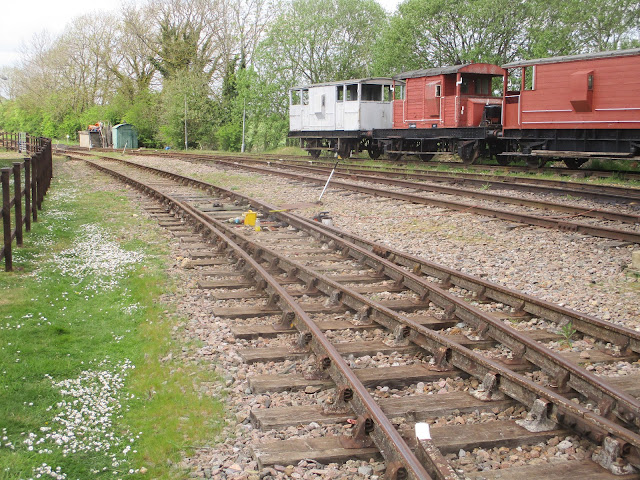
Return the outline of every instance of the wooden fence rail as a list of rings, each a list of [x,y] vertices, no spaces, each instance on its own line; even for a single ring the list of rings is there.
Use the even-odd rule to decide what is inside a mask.
[[[23,162],[14,162],[12,167],[0,168],[0,178],[2,193],[2,205],[3,245],[0,251],[0,260],[5,259],[5,271],[12,271],[12,243],[15,238],[17,246],[23,246],[23,230],[30,231],[31,227],[31,221],[37,221],[38,211],[42,209],[42,202],[50,185],[52,177],[52,153],[51,140],[42,137],[22,136],[0,132],[0,148],[22,151],[31,153],[31,157],[25,158]],[[14,208],[15,229],[11,227],[11,208]],[[10,179],[13,175],[13,193],[12,195]]]

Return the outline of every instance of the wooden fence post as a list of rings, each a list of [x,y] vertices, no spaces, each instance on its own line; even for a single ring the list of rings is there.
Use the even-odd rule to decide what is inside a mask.
[[[25,228],[28,233],[31,229],[31,158],[24,158],[25,180],[24,185],[25,183]]]
[[[18,162],[13,163],[14,189],[14,206],[15,212],[16,234],[16,242],[17,246],[23,246],[23,226],[22,203],[22,193],[21,170],[22,164]]]
[[[1,169],[0,178],[2,186],[2,214],[3,224],[5,271],[12,271],[12,261],[11,244],[12,240],[10,214],[10,188],[9,181],[11,169],[7,167]]]
[[[32,167],[31,184],[30,182],[31,190],[31,210],[33,221],[37,223],[37,185],[38,171],[38,167],[37,154],[32,157]]]

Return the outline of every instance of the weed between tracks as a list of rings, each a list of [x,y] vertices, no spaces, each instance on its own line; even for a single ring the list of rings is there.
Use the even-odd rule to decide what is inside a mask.
[[[103,191],[99,185],[83,186],[69,178],[71,169],[57,163],[56,178],[33,232],[25,236],[25,247],[13,250],[16,273],[0,273],[0,479],[54,478],[61,479],[125,478],[147,470],[150,478],[175,478],[180,476],[166,460],[179,461],[181,454],[215,435],[221,418],[221,403],[198,395],[193,386],[201,381],[214,381],[212,374],[180,359],[183,345],[171,336],[177,322],[160,302],[160,295],[172,286],[166,273],[167,245],[134,211],[121,191]]]

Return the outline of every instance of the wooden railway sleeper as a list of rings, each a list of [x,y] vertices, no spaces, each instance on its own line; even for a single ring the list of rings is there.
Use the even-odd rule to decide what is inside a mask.
[[[344,377],[349,378],[349,382],[358,389],[357,401],[353,403],[356,411],[363,412],[367,410],[372,413],[371,418],[375,425],[385,424],[384,429],[370,428],[368,423],[366,431],[368,435],[377,438],[376,444],[389,463],[401,459],[406,471],[411,473],[410,478],[425,479],[431,478],[413,454],[362,385],[348,367],[342,358],[331,345],[316,325],[300,310],[294,317],[305,325],[304,329],[311,329],[300,336],[300,343],[307,345],[317,354],[328,349],[333,350],[331,367],[332,377],[336,381]],[[255,260],[251,260],[254,269],[260,271],[260,275],[272,285],[269,289],[282,289]],[[300,308],[285,291],[281,290],[278,294],[281,300],[278,304],[283,309],[287,304],[295,310]],[[210,218],[194,211],[193,215],[202,217],[203,221],[210,222],[210,229],[214,229],[215,222]],[[250,258],[243,252],[238,252],[239,256],[246,261]],[[228,240],[229,245],[237,249],[237,245]],[[341,292],[337,291],[337,297],[340,298]],[[219,230],[218,235],[224,236]],[[274,294],[271,299],[276,299]]]

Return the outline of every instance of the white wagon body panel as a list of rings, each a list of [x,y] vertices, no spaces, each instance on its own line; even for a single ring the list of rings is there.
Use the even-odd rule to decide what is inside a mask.
[[[392,89],[393,81],[389,78],[370,78],[372,79],[349,80],[341,82],[334,82],[293,88],[290,92],[290,131],[365,131],[373,129],[392,129]]]

